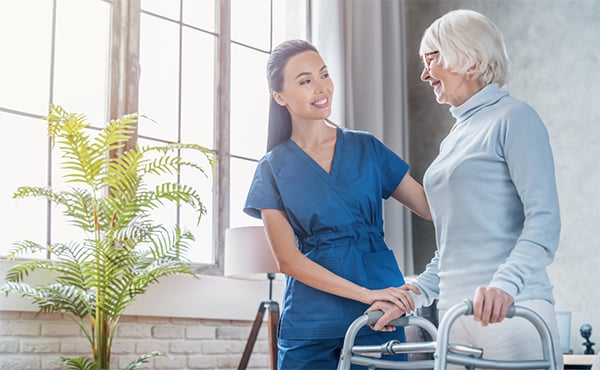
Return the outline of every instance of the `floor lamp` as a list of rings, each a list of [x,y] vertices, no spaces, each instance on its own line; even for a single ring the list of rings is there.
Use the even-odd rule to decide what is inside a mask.
[[[266,312],[268,312],[270,370],[277,370],[277,336],[279,316],[279,306],[277,302],[272,300],[273,281],[276,274],[279,270],[267,241],[264,229],[261,225],[226,229],[225,234],[224,276],[248,279],[265,278],[269,279],[269,293],[268,300],[260,302],[254,322],[239,365],[237,370],[245,370],[247,366]]]

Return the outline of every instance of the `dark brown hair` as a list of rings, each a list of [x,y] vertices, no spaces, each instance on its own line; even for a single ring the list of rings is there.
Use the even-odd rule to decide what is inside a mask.
[[[283,87],[284,79],[283,71],[289,59],[296,55],[306,51],[312,51],[318,53],[318,51],[314,45],[307,41],[298,39],[296,40],[288,40],[278,45],[271,53],[267,63],[267,78],[271,96],[269,112],[267,147],[267,153],[280,143],[290,138],[292,129],[291,124],[291,117],[289,112],[286,107],[279,105],[273,98],[272,93],[281,91]]]

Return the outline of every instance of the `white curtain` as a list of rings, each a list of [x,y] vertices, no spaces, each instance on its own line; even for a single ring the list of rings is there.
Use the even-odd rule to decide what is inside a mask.
[[[408,126],[407,122],[404,41],[403,1],[377,0],[312,0],[312,40],[319,50],[328,66],[335,85],[332,120],[337,123],[348,128],[369,131],[380,139],[409,163],[408,152]],[[414,274],[411,229],[411,215],[397,201],[390,200],[385,202],[384,211],[385,232],[388,245],[395,251],[399,264],[405,275]]]

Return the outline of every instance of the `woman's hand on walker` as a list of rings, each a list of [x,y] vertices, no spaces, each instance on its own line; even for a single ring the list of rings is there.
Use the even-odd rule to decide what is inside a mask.
[[[412,291],[416,294],[420,294],[420,291],[414,285],[406,284],[400,287],[393,287],[377,290],[371,290],[369,293],[369,298],[367,303],[373,303],[377,301],[386,301],[396,305],[405,312],[410,312],[414,310],[414,302],[409,292]]]
[[[488,324],[499,323],[505,318],[514,301],[513,297],[500,288],[485,286],[481,286],[477,288],[473,301],[473,316],[474,320],[480,322],[482,326],[487,326]]]
[[[388,299],[381,299],[377,300],[371,305],[367,311],[381,310],[384,314],[374,325],[370,326],[375,330],[384,331],[391,331],[395,330],[395,326],[388,326],[387,324],[391,321],[407,313],[413,312],[415,308],[414,301],[409,292],[410,290],[416,294],[421,294],[418,288],[410,284],[406,284],[398,288],[387,288],[382,291],[388,291],[389,289],[393,289],[395,294],[400,294],[402,298],[399,298],[400,303],[392,301]]]
[[[383,315],[378,319],[376,323],[369,326],[374,330],[386,332],[395,331],[396,327],[392,325],[386,325],[391,321],[401,316],[406,313],[396,305],[392,303],[385,301],[377,301],[369,307],[367,311],[376,311],[378,310],[383,312]]]

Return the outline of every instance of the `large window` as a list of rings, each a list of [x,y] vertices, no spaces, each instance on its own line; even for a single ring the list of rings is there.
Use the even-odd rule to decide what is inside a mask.
[[[61,105],[68,111],[86,114],[93,127],[102,127],[114,110],[111,92],[115,88],[114,71],[120,67],[125,86],[132,83],[138,111],[142,116],[138,129],[139,143],[193,142],[215,150],[220,158],[215,178],[190,178],[188,173],[181,173],[180,181],[197,183],[208,211],[198,226],[185,208],[167,207],[158,217],[166,223],[178,222],[195,232],[196,242],[189,256],[198,265],[201,272],[219,272],[222,264],[222,236],[225,228],[260,223],[242,213],[242,207],[256,163],[265,150],[269,94],[266,82],[266,61],[273,46],[288,38],[307,38],[307,0],[7,0],[0,3],[0,46],[4,56],[0,68],[0,120],[6,139],[0,150],[3,160],[0,166],[4,178],[0,185],[0,212],[3,222],[3,231],[0,235],[0,256],[6,255],[14,241],[26,239],[49,243],[73,237],[60,214],[40,200],[14,201],[11,196],[19,185],[37,185],[62,186],[56,151],[50,149],[42,116],[46,114],[49,103]],[[128,49],[115,49],[114,43],[125,34],[129,40],[140,40]],[[139,60],[139,68],[127,69],[121,55]]]

